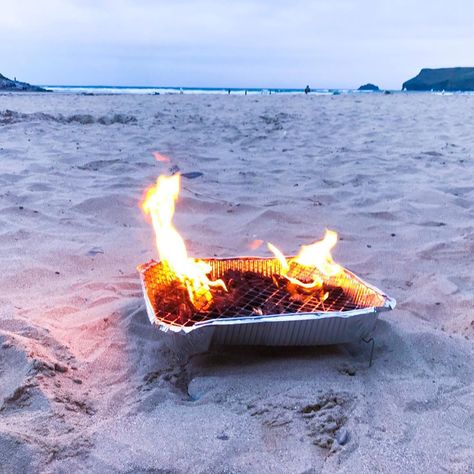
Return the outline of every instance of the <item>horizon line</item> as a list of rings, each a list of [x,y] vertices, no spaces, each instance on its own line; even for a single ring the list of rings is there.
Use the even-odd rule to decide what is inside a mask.
[[[86,87],[109,88],[124,88],[157,89],[196,89],[219,90],[289,90],[299,90],[304,91],[306,86],[294,87],[281,87],[275,86],[271,87],[265,86],[254,86],[250,87],[240,86],[182,86],[176,85],[172,86],[166,85],[168,86],[126,85],[84,84],[34,84],[41,87]],[[313,87],[309,86],[311,90],[358,90],[358,87]],[[377,86],[382,90],[398,91],[402,89],[387,89]]]

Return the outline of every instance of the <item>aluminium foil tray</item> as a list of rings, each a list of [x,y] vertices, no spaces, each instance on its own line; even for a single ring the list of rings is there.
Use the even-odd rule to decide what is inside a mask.
[[[378,289],[368,284],[348,270],[344,270],[345,283],[353,293],[352,304],[339,303],[333,307],[309,311],[303,307],[299,311],[276,314],[252,315],[225,317],[197,321],[187,325],[178,324],[170,320],[170,315],[163,315],[153,304],[154,280],[161,278],[161,263],[153,260],[138,267],[148,317],[152,323],[168,334],[170,341],[175,347],[188,348],[194,352],[202,352],[208,350],[211,345],[253,345],[276,346],[297,346],[330,345],[350,342],[369,337],[373,333],[379,312],[388,311],[395,307],[396,301]],[[249,270],[268,275],[279,271],[279,262],[273,258],[247,257],[203,259],[212,266],[211,279],[219,278],[226,269]]]

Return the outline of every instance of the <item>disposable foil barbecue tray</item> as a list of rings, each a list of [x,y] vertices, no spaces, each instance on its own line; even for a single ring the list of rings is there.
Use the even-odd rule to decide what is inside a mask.
[[[325,287],[329,288],[327,299],[323,301],[319,297],[310,295],[302,300],[283,305],[279,302],[284,301],[283,294],[286,290],[272,285],[257,291],[250,286],[246,292],[242,305],[234,315],[224,311],[218,314],[214,312],[211,318],[198,312],[184,321],[176,313],[164,311],[156,303],[156,296],[166,285],[172,277],[163,264],[155,261],[151,261],[138,267],[148,316],[150,321],[181,345],[189,344],[193,350],[206,351],[212,344],[285,346],[312,345],[324,345],[344,343],[369,337],[373,332],[379,312],[392,310],[397,302],[378,289],[368,284],[346,269],[336,278],[327,278],[324,282]],[[266,277],[281,273],[281,264],[276,258],[238,257],[236,258],[204,259],[212,268],[210,279],[219,279],[227,271],[250,272]],[[260,308],[267,308],[270,301],[270,306],[279,308],[278,314],[267,314]]]

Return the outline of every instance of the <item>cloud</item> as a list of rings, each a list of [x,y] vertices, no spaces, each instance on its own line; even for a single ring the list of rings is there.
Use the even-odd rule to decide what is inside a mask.
[[[414,2],[406,0],[365,0],[221,1],[88,0],[23,0],[19,9],[17,2],[3,5],[0,20],[0,50],[3,73],[18,76],[33,82],[46,83],[173,85],[299,86],[308,82],[317,87],[343,87],[358,86],[360,82],[377,81],[386,87],[396,87],[423,66],[454,65],[469,65],[474,44],[474,1],[452,0],[447,8],[446,3],[438,0]]]

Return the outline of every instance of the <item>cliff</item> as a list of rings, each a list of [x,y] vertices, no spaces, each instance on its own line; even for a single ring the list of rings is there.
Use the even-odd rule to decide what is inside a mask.
[[[4,76],[0,73],[0,91],[19,91],[42,92],[47,92],[47,90],[37,86],[31,85],[27,83],[9,79]]]
[[[402,89],[417,91],[435,90],[436,91],[474,91],[474,67],[456,67],[454,68],[426,69],[422,69],[417,76],[403,83]]]

